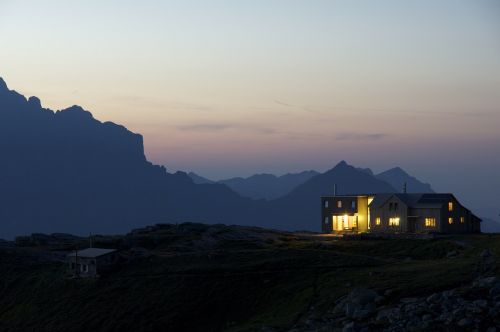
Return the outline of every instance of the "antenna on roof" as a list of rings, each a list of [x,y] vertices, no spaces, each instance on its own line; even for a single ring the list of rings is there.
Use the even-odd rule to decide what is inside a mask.
[[[407,182],[404,182],[403,189],[403,193],[406,194],[407,192]]]

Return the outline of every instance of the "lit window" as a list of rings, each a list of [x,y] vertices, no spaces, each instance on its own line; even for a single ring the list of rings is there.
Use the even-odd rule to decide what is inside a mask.
[[[451,224],[453,224],[453,218],[451,217],[448,218],[448,223]]]
[[[390,218],[389,221],[389,226],[399,226],[400,222],[400,218]]]
[[[465,223],[465,217],[461,216],[463,217],[460,217],[460,221],[462,224]]]
[[[356,208],[356,203],[357,202],[353,201],[351,203],[351,208],[354,209]]]
[[[342,201],[338,200],[340,201],[337,201],[337,206],[338,208],[342,208]]]
[[[378,227],[381,223],[381,219],[382,218],[378,217],[376,219],[376,224]]]
[[[326,216],[324,221],[326,225],[327,223],[328,225],[329,220],[328,216],[327,218]]]
[[[436,219],[434,218],[425,218],[425,227],[436,227]]]
[[[450,212],[453,211],[453,202],[450,201],[448,204],[448,209]]]
[[[327,208],[329,207],[329,202],[327,201],[324,202],[324,207]]]

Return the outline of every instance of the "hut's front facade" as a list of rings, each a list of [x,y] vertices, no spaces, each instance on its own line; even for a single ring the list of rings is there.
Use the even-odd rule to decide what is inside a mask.
[[[397,233],[479,233],[481,220],[465,207],[451,194],[378,194],[374,195],[356,195],[326,196],[322,197],[322,231],[326,233],[363,232],[382,233],[386,232]]]
[[[117,253],[115,249],[88,248],[80,251],[76,251],[67,255],[67,259],[69,271],[72,276],[77,277],[98,277],[98,267],[102,268],[110,265],[116,262],[117,258]]]

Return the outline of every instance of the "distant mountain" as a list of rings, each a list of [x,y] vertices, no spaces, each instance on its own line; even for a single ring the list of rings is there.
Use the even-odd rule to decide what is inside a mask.
[[[482,218],[481,227],[481,231],[485,233],[500,233],[500,222],[487,218]]]
[[[193,172],[189,172],[188,175],[193,181],[196,184],[211,184],[215,183],[214,181],[210,180],[199,175]]]
[[[147,161],[144,153],[142,136],[131,132],[124,127],[110,122],[103,123],[93,118],[92,114],[77,106],[56,112],[42,107],[39,99],[35,97],[26,98],[15,91],[10,91],[4,81],[0,80],[0,238],[8,238],[18,234],[37,232],[66,232],[85,234],[90,232],[113,233],[152,223],[194,221],[219,223],[253,223],[262,203],[241,197],[225,186],[217,184],[196,185],[187,174],[180,172],[169,174],[164,167],[154,165]]]
[[[261,199],[272,200],[286,195],[299,185],[307,181],[320,173],[311,170],[298,173],[289,173],[279,177],[271,174],[258,174],[245,178],[238,177],[219,181],[217,182],[226,185],[236,192],[245,197],[249,197],[255,199]]]
[[[272,227],[281,228],[286,227],[290,229],[319,230],[320,224],[320,196],[325,195],[332,195],[335,183],[337,186],[337,194],[380,193],[392,193],[398,191],[386,182],[376,178],[364,170],[356,168],[342,161],[332,169],[324,173],[313,177],[309,180],[295,188],[292,192],[285,196],[276,200],[272,201],[273,205],[269,206],[268,214],[271,218],[270,222]]]
[[[279,177],[271,174],[257,174],[246,178],[238,177],[222,180],[215,182],[200,176],[192,172],[188,174],[194,182],[198,184],[213,183],[220,183],[225,185],[242,196],[257,199],[273,200],[285,196],[301,184],[307,181],[313,177],[321,173],[311,170],[293,174],[287,174]],[[394,188],[396,192],[402,192],[405,182],[407,187],[407,192],[412,193],[432,193],[434,192],[430,185],[415,178],[399,167],[396,167],[376,175],[370,168],[356,168],[357,171],[364,173],[386,182]]]
[[[42,107],[40,100],[35,97],[26,98],[17,92],[9,90],[4,81],[0,80],[0,238],[8,239],[20,234],[65,232],[83,235],[90,233],[118,233],[145,225],[166,222],[175,223],[187,221],[261,226],[289,230],[320,230],[320,195],[333,194],[333,186],[337,183],[337,192],[341,194],[398,192],[407,181],[409,191],[424,191],[415,189],[420,182],[400,170],[391,170],[375,176],[369,169],[358,169],[343,162],[323,174],[310,171],[277,177],[269,174],[261,174],[240,180],[232,179],[216,183],[202,177],[182,172],[168,173],[165,167],[151,164],[145,157],[142,136],[111,122],[100,122],[81,107],[75,106],[56,112]],[[264,199],[254,200],[240,195]]]
[[[398,192],[402,192],[405,183],[406,183],[407,193],[432,193],[434,192],[430,185],[422,182],[417,179],[409,174],[399,167],[396,167],[376,175],[375,176],[379,179],[385,181],[397,189]]]

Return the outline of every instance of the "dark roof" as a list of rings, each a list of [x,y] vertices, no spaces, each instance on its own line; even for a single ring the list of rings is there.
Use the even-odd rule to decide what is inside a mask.
[[[115,249],[111,249],[93,248],[88,248],[77,252],[79,253],[76,254],[80,257],[94,258],[106,255],[116,251]],[[74,251],[73,253],[67,255],[70,256],[75,256],[75,255]]]
[[[391,198],[391,197],[396,196],[410,208],[440,208],[442,205],[447,203],[450,199],[454,199],[454,196],[451,194],[439,194],[427,193],[421,194],[415,193],[409,194],[397,193],[392,194],[377,194],[374,199],[370,205],[372,207],[377,208],[381,206]]]
[[[374,198],[370,204],[370,207],[374,207],[377,208],[383,205],[388,199],[394,195],[395,194],[377,194],[373,196],[375,197]]]

